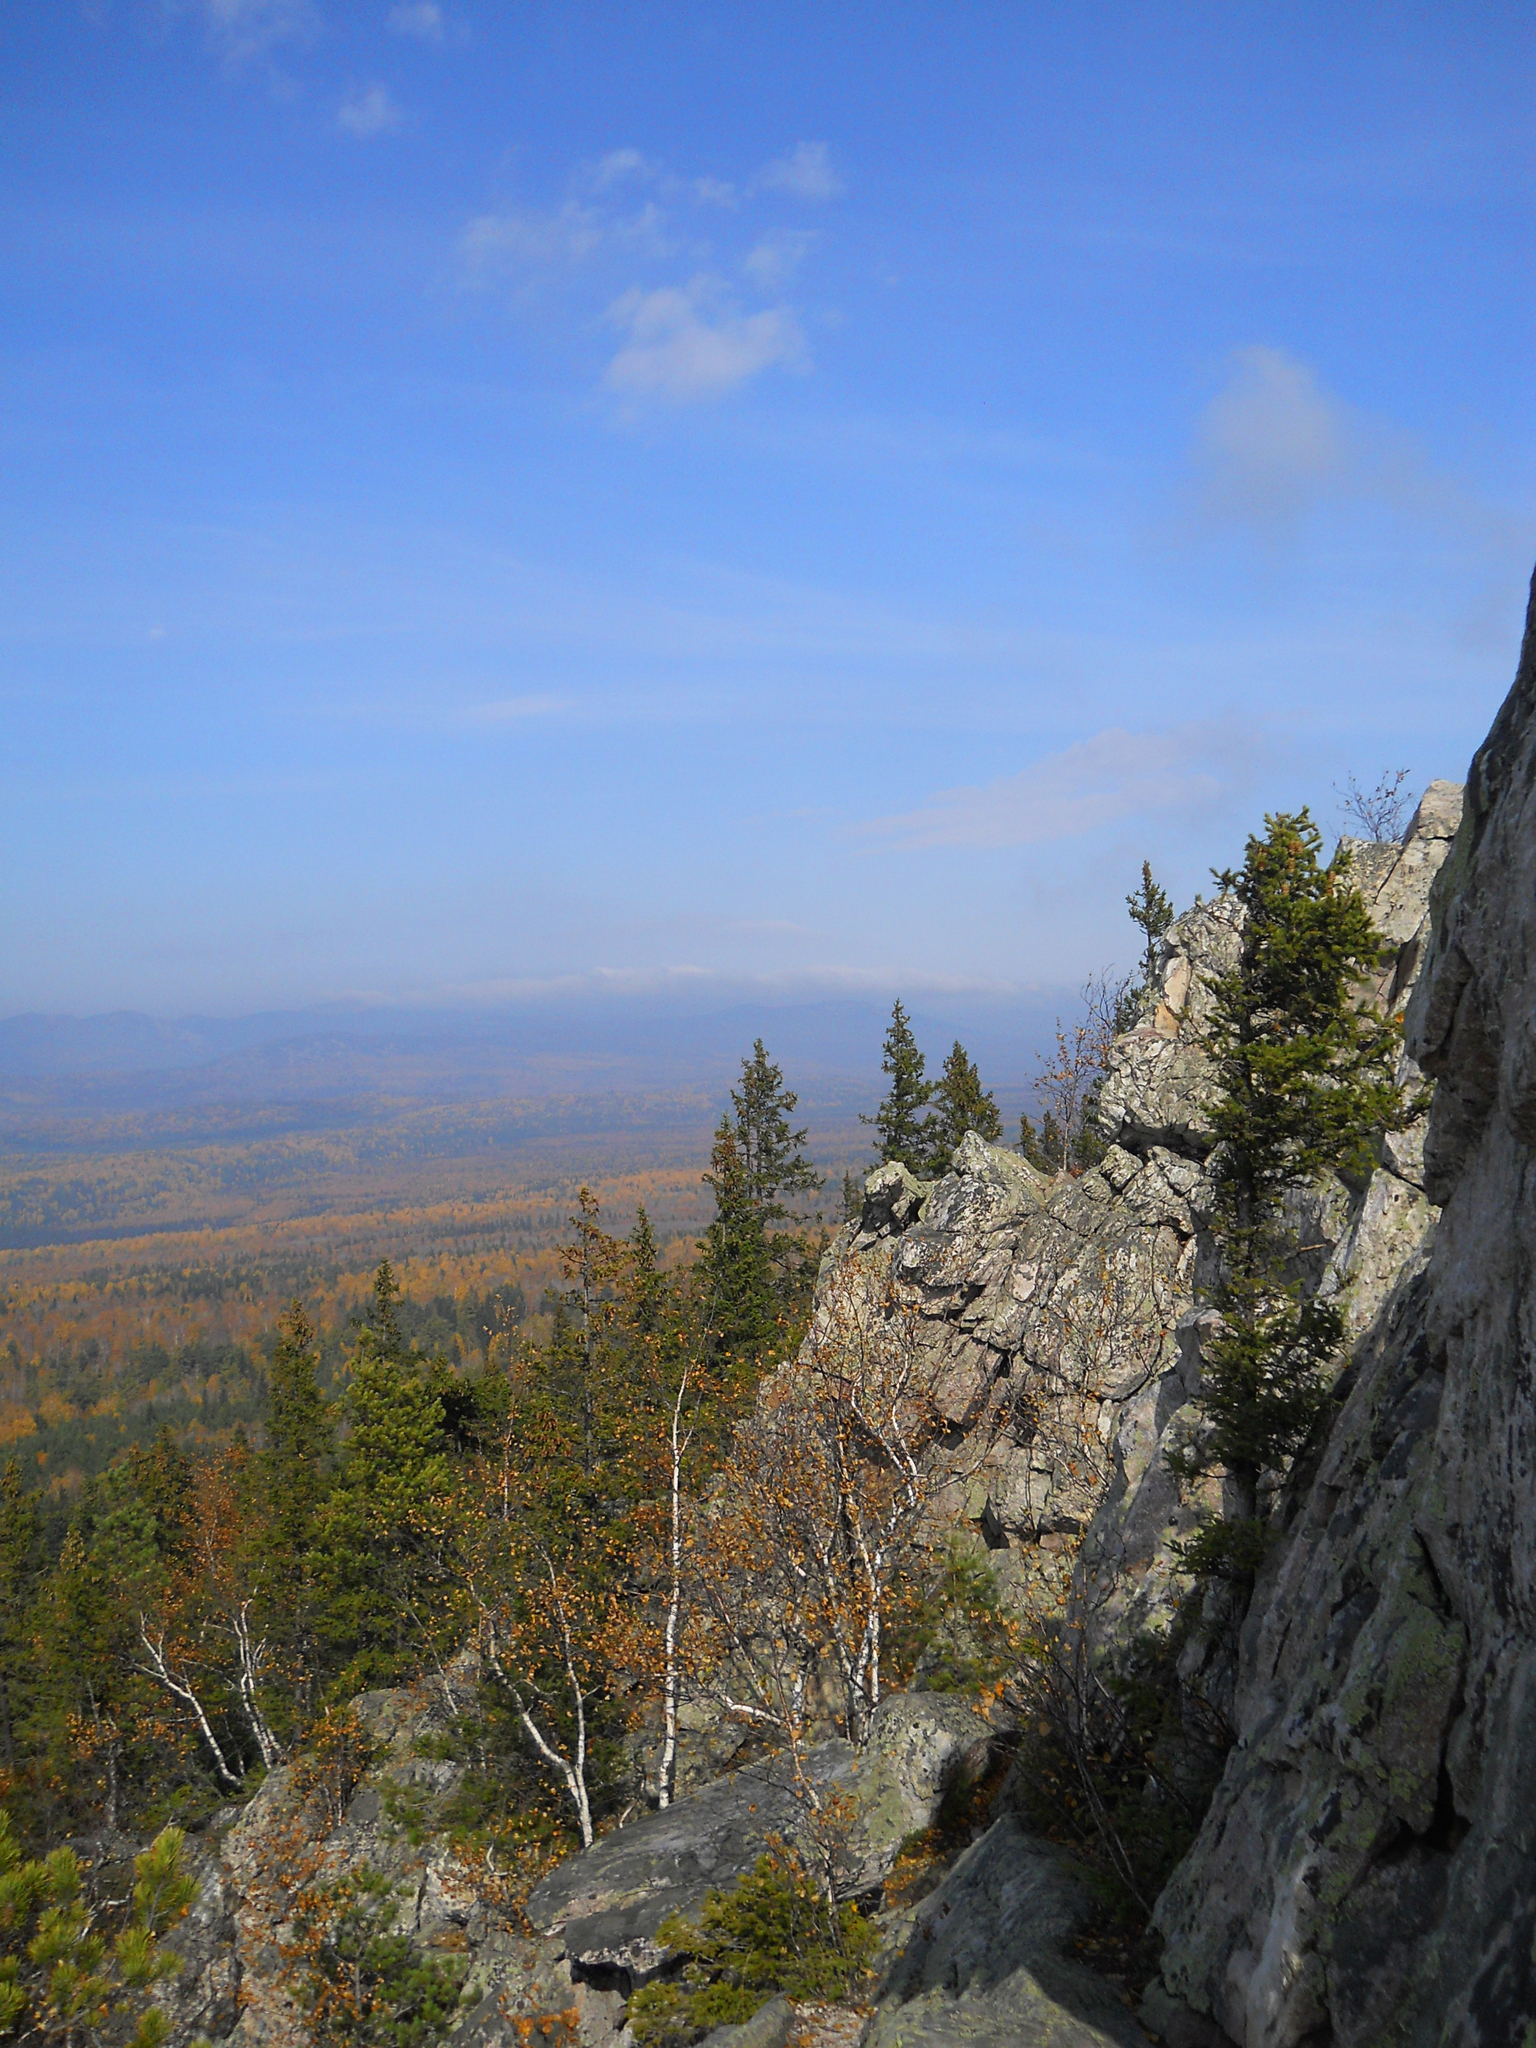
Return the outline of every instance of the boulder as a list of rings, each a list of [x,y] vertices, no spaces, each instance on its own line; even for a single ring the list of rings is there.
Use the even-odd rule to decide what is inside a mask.
[[[1091,1918],[1092,1897],[1081,1875],[1061,1851],[1028,1836],[1014,1818],[1004,1816],[968,1849],[908,1918],[894,1959],[888,1967],[865,2048],[991,2048],[1146,2048],[1148,2038],[1111,1985],[1062,1953],[1072,1937]]]
[[[528,1898],[527,1916],[539,1933],[560,1939],[576,1980],[628,1991],[662,1973],[673,1953],[657,1936],[662,1922],[674,1913],[694,1915],[711,1889],[723,1889],[750,1870],[775,1839],[792,1842],[806,1833],[810,1810],[786,1760],[768,1758],[607,1836],[545,1877]],[[941,1694],[894,1695],[880,1705],[865,1754],[837,1739],[807,1749],[801,1762],[806,1782],[820,1795],[843,1794],[852,1804],[852,1821],[841,1888],[847,1897],[878,1887],[907,1838],[931,1825],[955,1777],[977,1767],[990,1730],[965,1701]]]

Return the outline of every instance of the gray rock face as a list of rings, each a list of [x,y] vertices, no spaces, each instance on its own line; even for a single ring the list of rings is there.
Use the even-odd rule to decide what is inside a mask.
[[[660,1974],[671,1956],[656,1934],[670,1914],[694,1915],[709,1890],[726,1887],[752,1868],[774,1838],[791,1841],[805,1833],[809,1809],[786,1764],[772,1760],[738,1772],[626,1827],[547,1875],[528,1899],[528,1916],[540,1933],[559,1938],[576,1980],[630,1990]],[[932,1825],[951,1782],[966,1768],[975,1768],[990,1739],[987,1727],[964,1701],[940,1695],[916,1694],[888,1698],[877,1713],[869,1747],[860,1757],[841,1739],[817,1744],[804,1758],[805,1775],[819,1794],[838,1791],[853,1800],[855,1815],[842,1889],[851,1897],[881,1883],[907,1837]]]
[[[1409,1011],[1410,1052],[1437,1086],[1423,1150],[1423,1194],[1445,1206],[1430,1249],[1389,1289],[1354,1355],[1351,1389],[1318,1470],[1293,1501],[1290,1538],[1246,1625],[1237,1700],[1240,1739],[1200,1838],[1159,1904],[1165,1993],[1216,2021],[1241,2048],[1379,2048],[1512,2048],[1536,2039],[1536,1391],[1529,1366],[1536,1315],[1536,1154],[1536,602],[1514,687],[1471,771],[1465,816],[1435,886],[1433,935],[1409,938],[1428,953]],[[1444,844],[1454,807],[1440,787],[1424,805]]]
[[[1325,1183],[1295,1205],[1316,1286],[1341,1300],[1354,1350],[1346,1386],[1352,1389],[1311,1500],[1257,1597],[1239,1660],[1218,1631],[1186,1648],[1187,1676],[1244,1731],[1204,1836],[1159,1909],[1169,1957],[1147,2014],[1167,2042],[1274,2048],[1315,2040],[1382,2042],[1390,1942],[1415,1898],[1431,1917],[1444,1893],[1432,1843],[1459,1825],[1446,1801],[1442,1723],[1472,1668],[1466,1623],[1447,1608],[1442,1567],[1404,1534],[1419,1527],[1418,1478],[1442,1374],[1407,1344],[1420,1331],[1439,1194],[1484,1124],[1501,1071],[1488,1024],[1494,981],[1478,981],[1473,936],[1437,940],[1432,983],[1418,999],[1417,1056],[1445,1093],[1447,1073],[1469,1056],[1482,1081],[1462,1083],[1425,1147],[1423,1123],[1388,1140],[1366,1184]],[[1218,1479],[1192,1499],[1170,1477],[1165,1452],[1197,1426],[1202,1318],[1195,1290],[1212,1257],[1205,1229],[1212,1081],[1199,1041],[1211,1007],[1207,978],[1235,965],[1241,941],[1241,906],[1223,896],[1178,918],[1163,945],[1160,995],[1114,1049],[1098,1106],[1107,1155],[1080,1178],[1049,1181],[972,1138],[955,1154],[953,1173],[926,1190],[884,1177],[823,1268],[820,1311],[833,1316],[889,1290],[917,1309],[943,1376],[947,1414],[964,1429],[1004,1409],[1009,1421],[975,1477],[966,1506],[1004,1581],[1022,1602],[1065,1590],[1092,1656],[1114,1660],[1172,1624],[1189,1592],[1175,1548],[1219,1496]],[[1433,784],[1400,845],[1351,844],[1355,875],[1385,941],[1373,993],[1396,1009],[1411,997],[1430,947],[1430,889],[1444,868],[1443,899],[1464,869],[1460,789]],[[961,2026],[931,1985],[877,2022],[881,2048]],[[1347,1906],[1392,1839],[1403,1852]],[[1010,2006],[998,2032],[1033,2039]],[[1436,1050],[1458,1028],[1472,1052]],[[1325,1930],[1338,1918],[1344,1965]],[[1423,1078],[1406,1055],[1401,1079]]]
[[[971,1846],[912,1914],[886,1978],[865,2048],[909,2048],[909,2044],[1011,2044],[1011,2048],[1143,2048],[1148,2038],[1104,1981],[1062,1955],[1063,1946],[1090,1917],[1090,1900],[1081,1878],[1060,1852],[1027,1836],[1012,1817],[1004,1817]]]

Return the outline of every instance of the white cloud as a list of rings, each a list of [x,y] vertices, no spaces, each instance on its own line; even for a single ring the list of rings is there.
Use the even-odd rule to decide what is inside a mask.
[[[960,846],[995,848],[1063,841],[1117,820],[1211,804],[1233,788],[1260,738],[1205,724],[1189,724],[1161,733],[1132,733],[1116,727],[1041,759],[1022,772],[981,786],[941,792],[930,804],[914,812],[874,821],[860,829],[907,847]]]
[[[365,86],[353,88],[336,114],[338,125],[359,138],[367,138],[399,127],[402,116],[391,100],[387,89],[382,83],[374,82]]]
[[[497,725],[566,712],[572,708],[567,700],[551,695],[524,695],[469,707],[460,715],[459,722],[472,725]]]
[[[607,153],[592,169],[592,183],[597,190],[602,191],[617,183],[645,174],[648,168],[642,153],[632,148],[621,148]]]
[[[401,0],[389,11],[388,24],[393,32],[425,41],[441,43],[445,36],[445,23],[442,10],[435,0]]]
[[[837,196],[845,189],[831,167],[827,145],[823,142],[802,141],[787,155],[769,164],[759,175],[757,183],[764,188],[784,191],[806,200],[826,200]]]
[[[698,203],[726,209],[734,209],[740,201],[736,187],[729,182],[705,176],[693,179],[687,188]]]
[[[1235,352],[1228,381],[1207,406],[1198,424],[1193,452],[1197,510],[1207,526],[1248,528],[1273,540],[1290,535],[1304,516],[1334,499],[1366,500],[1410,520],[1426,520],[1475,536],[1498,553],[1508,547],[1509,518],[1430,465],[1411,435],[1395,424],[1362,412],[1327,390],[1312,367],[1274,346],[1253,345]]]
[[[460,235],[460,252],[473,273],[484,274],[518,266],[578,263],[601,245],[606,225],[600,213],[571,199],[551,211],[523,209],[500,215],[484,215],[472,220]]]
[[[319,30],[319,16],[309,0],[192,0],[191,9],[180,8],[176,11],[193,11],[202,17],[211,40],[219,46],[228,62],[234,64],[261,57],[283,40],[307,40]]]
[[[529,282],[535,273],[575,268],[605,248],[631,255],[638,251],[652,257],[670,255],[665,213],[650,201],[626,216],[571,198],[551,209],[515,209],[504,214],[480,216],[469,222],[459,237],[459,253],[472,283]]]
[[[765,292],[778,292],[789,282],[816,238],[813,233],[802,231],[782,231],[763,238],[742,259],[742,269]]]
[[[609,319],[628,331],[628,340],[608,367],[604,381],[610,389],[632,396],[654,396],[680,401],[715,398],[774,365],[796,370],[808,367],[804,337],[792,310],[782,306],[747,315],[717,303],[717,288],[707,279],[695,279],[688,287],[628,292],[609,309]]]
[[[1198,429],[1196,457],[1206,512],[1216,519],[1272,526],[1288,524],[1343,478],[1353,459],[1353,433],[1347,409],[1323,390],[1313,370],[1293,357],[1272,347],[1254,346],[1237,351],[1229,384],[1208,404]]]

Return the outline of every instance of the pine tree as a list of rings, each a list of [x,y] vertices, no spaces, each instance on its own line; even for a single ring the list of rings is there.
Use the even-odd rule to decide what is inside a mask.
[[[778,1328],[779,1309],[766,1227],[732,1118],[724,1117],[717,1128],[706,1183],[714,1189],[715,1214],[701,1241],[698,1274],[703,1316],[713,1355],[753,1362],[771,1342]]]
[[[899,1162],[919,1176],[926,1170],[929,1153],[928,1120],[919,1114],[933,1094],[933,1085],[924,1081],[925,1057],[918,1047],[900,999],[893,1005],[892,1018],[883,1045],[882,1070],[890,1079],[891,1087],[873,1117],[861,1116],[861,1121],[875,1126],[878,1151],[882,1163]]]
[[[1130,919],[1143,934],[1144,946],[1139,987],[1132,991],[1132,1001],[1156,992],[1161,942],[1173,922],[1174,912],[1171,899],[1155,881],[1149,862],[1143,861],[1140,887],[1125,898]]]
[[[28,1660],[25,1655],[26,1624],[35,1586],[36,1508],[33,1498],[23,1491],[19,1467],[12,1457],[0,1475],[0,1763],[7,1773],[15,1770],[17,1759],[17,1725],[24,1710]]]
[[[1001,1136],[1001,1119],[993,1096],[982,1089],[979,1071],[957,1039],[931,1095],[935,1106],[926,1123],[928,1138],[927,1173],[936,1178],[949,1171],[951,1154],[968,1132],[974,1132],[990,1144]]]
[[[446,1445],[443,1407],[423,1362],[405,1349],[395,1308],[400,1289],[386,1260],[376,1272],[371,1306],[360,1327],[343,1408],[350,1426],[341,1477],[319,1516],[313,1565],[322,1594],[321,1631],[333,1659],[342,1666],[335,1691],[395,1681],[451,1630],[450,1571],[454,1476]]]
[[[755,1040],[751,1057],[743,1061],[740,1087],[731,1089],[736,1139],[745,1189],[765,1228],[788,1218],[790,1212],[781,1199],[785,1194],[813,1193],[821,1186],[821,1177],[800,1149],[807,1142],[807,1129],[792,1129],[791,1119],[799,1101],[795,1092],[784,1088],[781,1068],[767,1056],[762,1039]]]
[[[1203,1356],[1201,1402],[1210,1426],[1203,1444],[1174,1460],[1183,1477],[1219,1462],[1233,1484],[1239,1512],[1186,1548],[1187,1562],[1202,1572],[1250,1568],[1261,1533],[1254,1519],[1257,1482],[1264,1472],[1282,1470],[1305,1441],[1327,1398],[1327,1374],[1345,1334],[1340,1309],[1309,1294],[1293,1267],[1299,1248],[1284,1218],[1286,1198],[1328,1171],[1369,1168],[1372,1139],[1409,1121],[1417,1110],[1394,1080],[1401,1028],[1359,997],[1360,985],[1379,964],[1382,945],[1341,848],[1327,867],[1319,865],[1320,836],[1306,811],[1268,817],[1265,838],[1250,838],[1243,870],[1216,876],[1247,911],[1239,964],[1209,982],[1214,1000],[1204,1042],[1222,1091],[1209,1116],[1218,1143],[1210,1164],[1216,1192],[1213,1227],[1222,1258],[1222,1276],[1209,1295],[1221,1321]]]
[[[260,1464],[269,1529],[288,1560],[297,1560],[308,1545],[314,1518],[329,1484],[328,1470],[335,1448],[333,1419],[318,1382],[318,1336],[299,1299],[278,1319],[278,1340],[268,1364],[267,1449]]]

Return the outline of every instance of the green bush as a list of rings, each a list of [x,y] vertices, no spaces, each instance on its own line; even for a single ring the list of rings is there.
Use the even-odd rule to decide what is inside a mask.
[[[712,1891],[704,1899],[697,1926],[675,1914],[661,1925],[659,1939],[688,1957],[679,1978],[643,1987],[630,2001],[629,2020],[641,2048],[685,2048],[716,2026],[743,2022],[779,1992],[797,2000],[832,2001],[848,1997],[865,1975],[877,1942],[876,1930],[851,1903],[834,1904],[794,1852],[781,1849],[767,1854],[729,1891]]]
[[[467,1962],[461,1957],[424,1953],[395,1928],[395,1890],[384,1877],[366,1869],[311,1897],[299,1920],[300,1946],[308,1952],[300,1993],[314,2048],[423,2048],[448,2030],[457,2015]]]
[[[42,1860],[26,1860],[15,1840],[8,1814],[0,1808],[0,2037],[65,2044],[64,2048],[127,2037],[129,2019],[136,2019],[130,2048],[160,2048],[170,2029],[165,2013],[149,2000],[155,1985],[180,1970],[180,1957],[159,1947],[159,1936],[184,1916],[198,1886],[181,1868],[184,1834],[168,1827],[134,1861],[135,1878],[127,1921],[110,1940],[98,1922],[98,1903],[88,1896],[85,1870],[69,1847],[56,1848]]]

